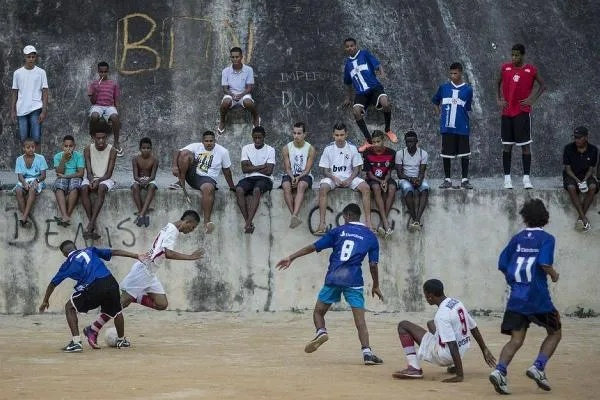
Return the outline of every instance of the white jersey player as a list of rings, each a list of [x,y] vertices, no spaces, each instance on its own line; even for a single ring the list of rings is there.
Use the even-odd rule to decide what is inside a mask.
[[[202,257],[204,251],[200,249],[188,255],[173,251],[179,232],[186,234],[193,231],[201,219],[195,210],[186,210],[179,221],[165,225],[154,240],[151,248],[147,254],[148,259],[143,262],[138,261],[133,265],[131,270],[121,283],[121,303],[123,308],[135,301],[140,304],[158,310],[165,310],[168,305],[166,294],[162,284],[155,274],[165,259],[182,260],[196,260]]]
[[[445,296],[442,282],[436,279],[429,279],[423,286],[424,295],[428,303],[439,307],[433,321],[428,322],[428,331],[421,327],[409,321],[403,321],[399,323],[398,328],[399,337],[408,362],[408,367],[393,374],[393,378],[404,379],[419,379],[423,377],[423,372],[419,364],[421,360],[448,367],[448,371],[456,375],[442,381],[446,382],[459,382],[463,381],[462,357],[470,346],[471,336],[476,340],[483,354],[484,360],[490,367],[494,367],[496,360],[487,347],[474,321],[463,304],[459,300]],[[415,351],[415,342],[420,346]]]

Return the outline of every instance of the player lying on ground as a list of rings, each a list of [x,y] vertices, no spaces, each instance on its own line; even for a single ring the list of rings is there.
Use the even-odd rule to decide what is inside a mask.
[[[404,370],[395,372],[392,377],[400,379],[423,379],[423,372],[419,364],[419,360],[426,361],[440,366],[455,367],[447,368],[449,372],[455,373],[455,376],[443,380],[443,382],[462,382],[464,378],[462,363],[462,357],[470,346],[470,332],[479,345],[485,361],[490,367],[494,367],[496,360],[486,345],[473,319],[464,306],[459,300],[445,296],[442,282],[436,279],[430,279],[423,284],[423,291],[427,302],[431,305],[437,305],[438,309],[433,320],[427,323],[428,331],[409,321],[401,321],[398,325],[398,334],[408,362],[408,367]],[[415,341],[419,346],[418,351],[415,350]]]
[[[112,256],[118,256],[141,259],[145,256],[117,249],[100,249],[93,247],[78,250],[72,241],[67,240],[61,243],[60,250],[67,259],[61,266],[57,273],[48,285],[44,298],[39,308],[41,314],[49,307],[49,299],[55,288],[66,278],[70,278],[76,281],[73,293],[65,305],[65,311],[67,320],[72,336],[71,342],[62,349],[66,352],[81,352],[82,348],[78,325],[77,312],[85,313],[100,306],[100,314],[96,322],[84,329],[84,334],[89,337],[89,331],[94,330],[96,336],[103,325],[113,317],[118,336],[116,346],[118,348],[130,347],[130,343],[124,336],[124,321],[119,296],[119,287],[117,282],[102,260],[110,260]],[[94,349],[100,348],[95,341],[89,343]]]

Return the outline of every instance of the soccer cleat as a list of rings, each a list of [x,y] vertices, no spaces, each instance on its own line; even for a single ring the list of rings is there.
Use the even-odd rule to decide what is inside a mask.
[[[359,152],[361,153],[368,149],[369,148],[373,146],[372,144],[367,141],[365,141],[358,149]]]
[[[511,176],[505,176],[504,183],[504,189],[513,189],[512,181],[510,177]]]
[[[374,353],[370,352],[366,353],[363,353],[363,358],[365,366],[366,365],[376,365],[383,364],[383,360],[375,355]]]
[[[544,372],[540,370],[533,364],[526,372],[526,376],[533,380],[537,383],[538,387],[546,391],[550,391],[551,388]]]
[[[131,347],[131,343],[126,339],[128,338],[124,338],[122,339],[117,339],[116,346],[116,348],[127,348]]]
[[[97,339],[98,333],[94,331],[91,327],[92,326],[87,326],[83,329],[83,333],[86,337],[90,346],[94,349],[100,349],[100,347],[97,342]]]
[[[529,176],[523,176],[523,185],[524,189],[533,189],[533,186],[530,180]]]
[[[423,377],[423,371],[422,369],[418,369],[411,366],[408,366],[406,369],[393,373],[393,377],[397,379],[422,379]]]
[[[494,370],[489,377],[489,381],[493,384],[494,388],[497,393],[507,395],[512,394],[508,389],[507,382],[507,378],[498,370]]]
[[[305,352],[307,353],[311,353],[315,351],[323,344],[328,340],[328,334],[326,333],[322,333],[318,335],[305,346]]]
[[[448,179],[444,179],[444,180],[440,186],[438,187],[441,189],[447,189],[452,188],[452,181]]]
[[[387,130],[389,131],[386,131],[386,135],[391,142],[393,143],[397,143],[398,141],[397,135],[392,131],[391,130]]]
[[[69,353],[82,352],[83,350],[82,346],[80,342],[77,342],[71,341],[69,344],[62,349],[65,352]]]
[[[461,188],[464,189],[473,189],[473,185],[470,183],[468,179],[467,180],[463,180],[461,183]]]

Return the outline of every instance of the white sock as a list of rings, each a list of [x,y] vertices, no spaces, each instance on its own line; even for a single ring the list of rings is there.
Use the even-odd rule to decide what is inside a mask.
[[[366,347],[362,349],[363,356],[365,354],[371,354],[372,352],[371,348],[370,347]]]
[[[420,369],[416,354],[411,354],[406,356],[408,362],[408,365],[416,369]]]
[[[327,330],[325,328],[321,328],[317,330],[316,335],[318,336],[322,334],[327,334]]]
[[[528,179],[531,177],[528,175],[523,175],[523,179]]]
[[[81,343],[81,340],[80,335],[76,335],[78,336],[73,336],[72,339],[73,342],[76,343]]]

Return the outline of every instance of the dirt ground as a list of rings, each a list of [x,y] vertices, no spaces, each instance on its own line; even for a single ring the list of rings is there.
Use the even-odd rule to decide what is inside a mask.
[[[406,364],[395,330],[398,320],[407,319],[423,324],[433,315],[434,307],[426,313],[367,314],[372,348],[385,362],[379,366],[364,366],[350,312],[330,312],[327,317],[330,340],[314,354],[303,353],[305,342],[313,337],[312,312],[239,314],[158,312],[134,306],[126,311],[126,331],[134,347],[122,350],[111,348],[92,350],[85,341],[83,353],[65,354],[59,350],[70,339],[64,315],[0,316],[0,399],[238,399],[434,399],[441,395],[446,399],[485,399],[498,397],[488,380],[489,371],[475,342],[465,359],[465,381],[457,384],[444,384],[445,370],[428,364],[424,364],[425,378],[421,381],[397,381],[390,376]],[[565,317],[562,342],[546,370],[553,389],[550,393],[543,392],[523,374],[534,358],[544,332],[538,328],[531,329],[525,344],[509,367],[509,386],[515,399],[600,399],[600,319],[577,319]],[[500,317],[478,317],[477,321],[488,344],[496,357],[506,340],[499,332]],[[80,329],[95,316],[80,315]]]

